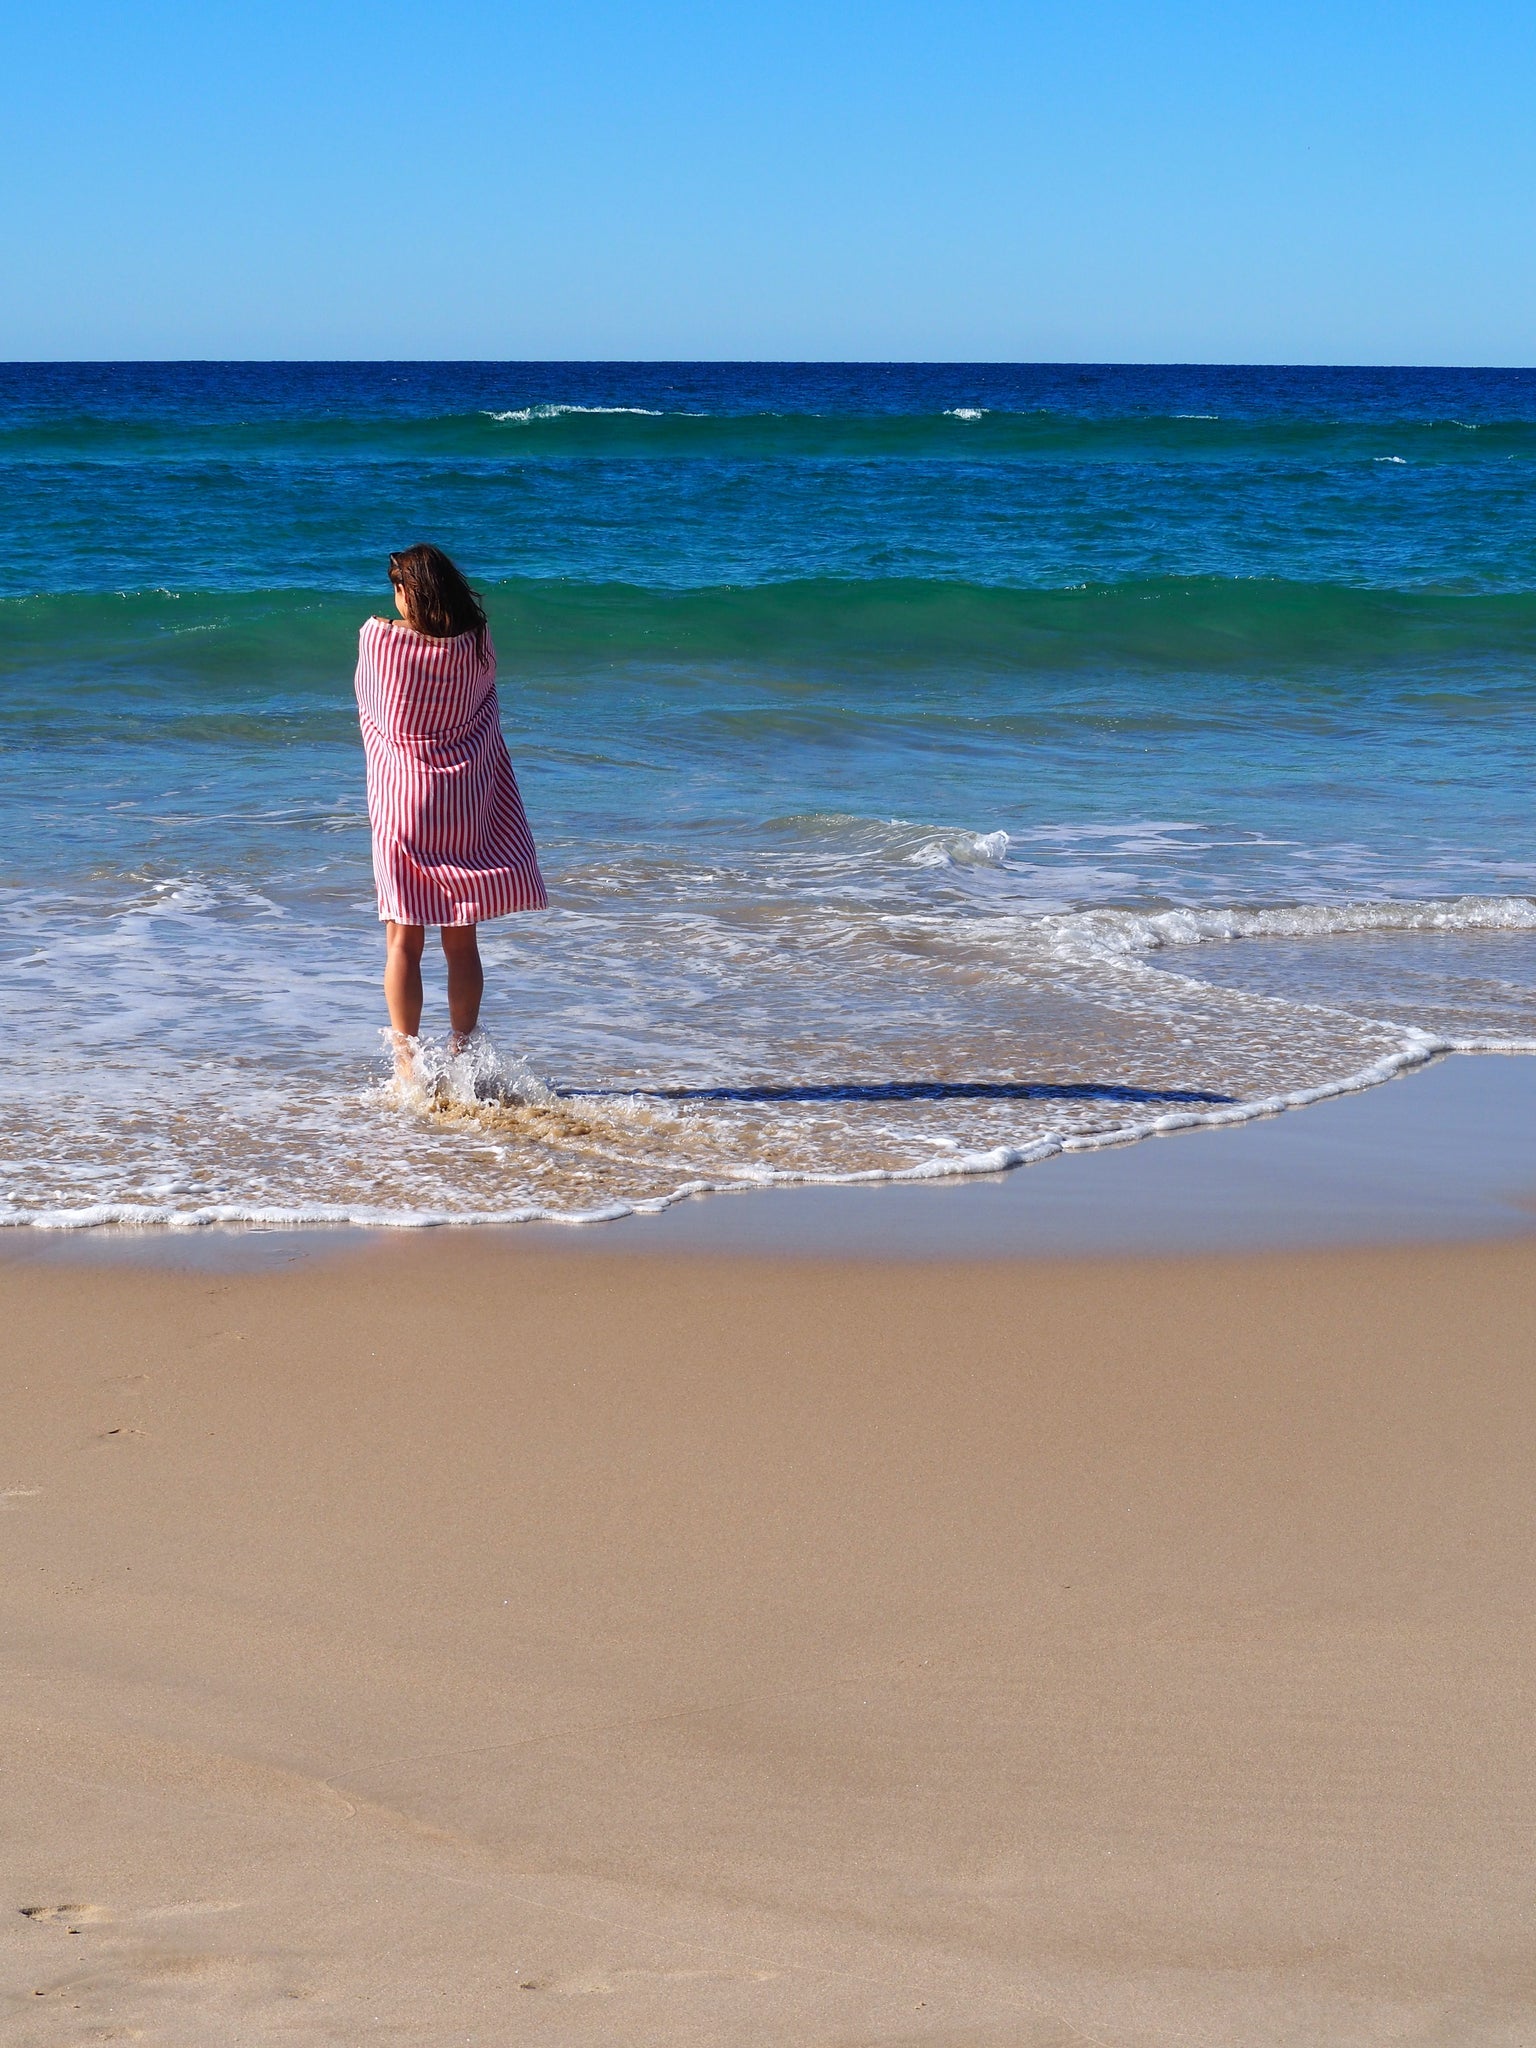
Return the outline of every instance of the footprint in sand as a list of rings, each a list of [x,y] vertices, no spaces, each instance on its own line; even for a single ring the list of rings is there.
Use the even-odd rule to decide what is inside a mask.
[[[115,1915],[108,1908],[88,1903],[43,1904],[22,1906],[18,1910],[22,1916],[38,1924],[64,1924],[72,1933],[86,1926],[159,1922],[188,1917],[201,1917],[238,1910],[240,1902],[223,1900],[182,1901],[141,1908]]]
[[[105,1909],[88,1903],[61,1903],[63,1904],[22,1906],[19,1910],[23,1917],[38,1923],[68,1922],[72,1932],[85,1925],[103,1924],[111,1917]]]

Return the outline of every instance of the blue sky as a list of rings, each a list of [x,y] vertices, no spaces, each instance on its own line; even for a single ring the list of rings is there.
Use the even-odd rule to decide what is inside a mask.
[[[1536,362],[1536,7],[1469,0],[1269,0],[1048,0],[739,5],[737,0],[509,5],[482,0],[83,4],[0,2],[2,356],[13,358],[213,357],[764,358],[1496,363]]]

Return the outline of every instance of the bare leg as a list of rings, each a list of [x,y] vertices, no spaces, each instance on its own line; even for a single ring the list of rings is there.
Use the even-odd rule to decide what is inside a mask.
[[[423,1005],[423,987],[420,967],[425,935],[423,926],[388,921],[386,925],[386,960],[384,988],[395,1043],[397,1075],[403,1078],[409,1073],[410,1059],[405,1041],[418,1037]]]
[[[457,1051],[477,1027],[484,987],[484,977],[474,925],[442,927],[441,936],[447,967],[447,989],[452,1049]]]

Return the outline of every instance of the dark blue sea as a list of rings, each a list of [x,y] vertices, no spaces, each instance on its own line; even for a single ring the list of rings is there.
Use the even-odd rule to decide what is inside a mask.
[[[736,1184],[977,1173],[1200,1120],[1235,1120],[1382,1080],[1450,1045],[1536,1050],[1536,500],[1536,372],[951,365],[143,364],[0,366],[0,1005],[10,1054],[0,1071],[0,1221],[598,1217]],[[551,890],[549,912],[487,926],[484,1042],[450,1059],[438,970],[415,1092],[390,1086],[353,672],[360,619],[388,608],[387,553],[419,538],[445,545],[484,594],[500,656],[503,720]]]

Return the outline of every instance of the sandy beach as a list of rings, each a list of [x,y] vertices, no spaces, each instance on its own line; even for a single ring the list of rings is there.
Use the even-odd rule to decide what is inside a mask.
[[[6,1829],[2,2039],[19,2044],[305,2042],[943,2044],[948,2048],[1522,2042],[1536,2023],[1528,1934],[1536,1776],[1529,1739],[1536,1248],[1530,1241],[1191,1258],[929,1261],[516,1249],[473,1233],[429,1233],[239,1270],[13,1257],[4,1265],[3,1741]]]

